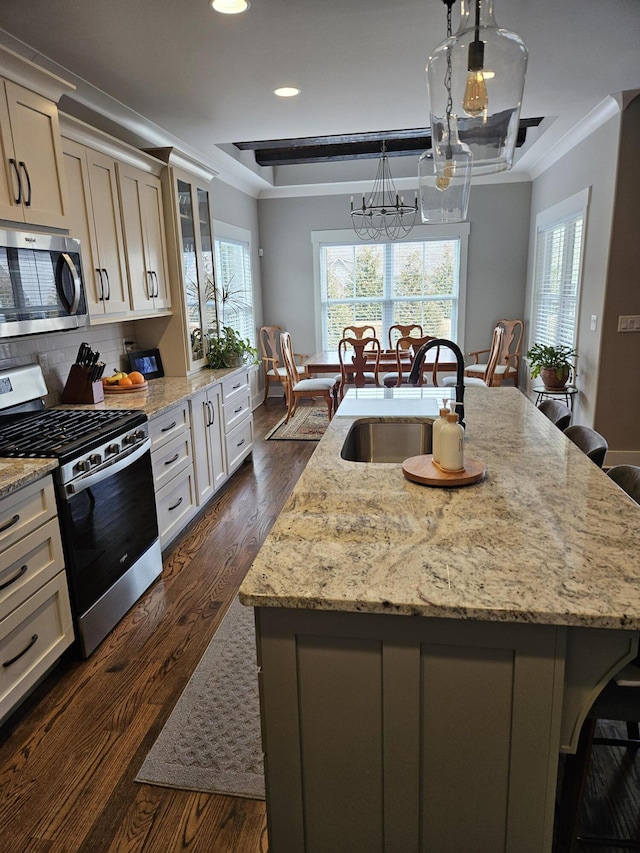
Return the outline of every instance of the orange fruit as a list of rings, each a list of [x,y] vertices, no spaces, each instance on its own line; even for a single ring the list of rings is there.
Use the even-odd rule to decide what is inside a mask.
[[[121,386],[132,386],[133,384],[132,380],[127,376],[123,377],[118,380],[118,385]]]
[[[138,371],[134,371],[130,373],[129,372],[128,377],[133,385],[143,384],[145,381],[144,375]]]

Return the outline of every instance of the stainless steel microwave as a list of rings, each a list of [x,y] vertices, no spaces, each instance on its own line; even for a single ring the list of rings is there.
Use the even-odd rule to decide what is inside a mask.
[[[0,232],[0,337],[9,337],[77,328],[88,323],[88,312],[82,272],[79,240],[65,236],[4,230]]]

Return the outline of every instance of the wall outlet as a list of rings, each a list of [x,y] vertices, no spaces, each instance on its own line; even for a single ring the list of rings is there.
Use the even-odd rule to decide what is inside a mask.
[[[597,315],[591,315],[590,327],[591,331],[596,331],[597,329]]]
[[[621,315],[618,319],[618,332],[640,332],[640,315]]]

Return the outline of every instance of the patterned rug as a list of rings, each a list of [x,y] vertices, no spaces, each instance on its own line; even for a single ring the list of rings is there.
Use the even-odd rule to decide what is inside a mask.
[[[286,425],[285,422],[286,416],[281,419],[270,432],[265,435],[265,439],[282,440],[301,440],[318,441],[324,433],[329,423],[326,406],[322,403],[317,405],[299,406],[295,414]]]
[[[259,799],[265,798],[260,726],[258,685],[253,608],[242,606],[236,597],[233,602],[139,772],[136,781],[160,786]]]

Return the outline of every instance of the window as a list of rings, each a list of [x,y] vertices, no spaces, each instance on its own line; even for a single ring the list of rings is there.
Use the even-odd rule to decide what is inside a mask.
[[[373,325],[381,342],[385,345],[389,326],[395,323],[420,323],[426,334],[457,340],[460,336],[464,288],[462,270],[466,268],[466,236],[468,228],[462,227],[463,234],[451,235],[451,227],[449,233],[430,237],[412,237],[402,241],[383,243],[353,243],[353,232],[317,232],[314,236],[317,252],[321,325],[321,349],[334,351],[346,325]]]
[[[214,222],[214,243],[217,297],[220,327],[229,326],[233,328],[243,337],[249,338],[252,346],[256,346],[256,332],[254,318],[254,304],[251,265],[251,255],[250,232],[243,229],[220,222]]]
[[[582,268],[583,243],[589,191],[585,190],[562,203],[540,214],[536,223],[536,242],[533,287],[532,342],[550,345],[576,346],[578,302]]]

